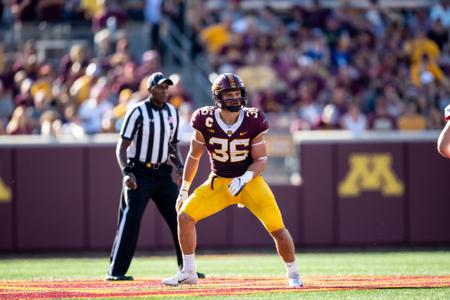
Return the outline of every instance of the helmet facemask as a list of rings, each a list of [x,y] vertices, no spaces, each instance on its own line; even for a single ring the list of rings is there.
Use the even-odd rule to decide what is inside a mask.
[[[219,91],[218,95],[213,95],[213,98],[217,106],[222,109],[225,109],[231,112],[236,112],[240,110],[245,106],[247,101],[246,92],[245,88],[239,88],[237,89],[231,89],[223,90]],[[241,93],[241,97],[235,98],[223,99],[223,93],[229,91],[235,91],[239,89]]]

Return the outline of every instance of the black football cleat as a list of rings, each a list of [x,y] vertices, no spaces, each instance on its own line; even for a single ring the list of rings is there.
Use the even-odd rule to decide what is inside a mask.
[[[123,275],[117,275],[115,276],[111,275],[107,275],[106,277],[106,281],[130,281],[135,279],[131,276]]]

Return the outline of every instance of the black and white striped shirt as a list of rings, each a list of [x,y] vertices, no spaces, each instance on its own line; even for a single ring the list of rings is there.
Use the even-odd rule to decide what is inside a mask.
[[[167,103],[161,108],[156,107],[148,99],[139,103],[128,110],[123,123],[120,134],[123,139],[132,140],[131,144],[127,150],[127,156],[129,160],[155,164],[160,163],[165,163],[169,157],[169,143],[178,143],[179,114],[173,105]]]

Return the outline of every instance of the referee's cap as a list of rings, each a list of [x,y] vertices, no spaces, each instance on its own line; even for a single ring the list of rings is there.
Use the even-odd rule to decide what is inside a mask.
[[[165,77],[163,73],[161,72],[155,72],[148,78],[147,85],[147,89],[149,89],[153,87],[161,84],[165,82],[169,84],[169,85],[173,85],[173,81],[170,79]]]

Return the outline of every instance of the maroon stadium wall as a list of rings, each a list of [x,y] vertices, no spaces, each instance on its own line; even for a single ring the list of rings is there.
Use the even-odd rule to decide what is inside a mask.
[[[299,145],[302,185],[271,185],[283,214],[285,222],[298,246],[325,247],[331,246],[440,245],[450,245],[450,197],[446,188],[450,175],[450,162],[437,154],[434,141],[320,142],[308,141]],[[121,175],[116,163],[113,144],[78,144],[14,145],[1,143],[0,148],[0,237],[0,250],[5,252],[18,251],[50,251],[109,250],[114,238],[121,181]],[[246,209],[233,207],[198,223],[199,249],[272,247],[273,242],[257,219],[253,218]],[[172,242],[167,227],[151,201],[142,223],[139,244],[140,250],[172,249]],[[207,177],[209,165],[205,154],[194,185],[198,185]],[[181,151],[186,154],[188,145],[183,145]]]

